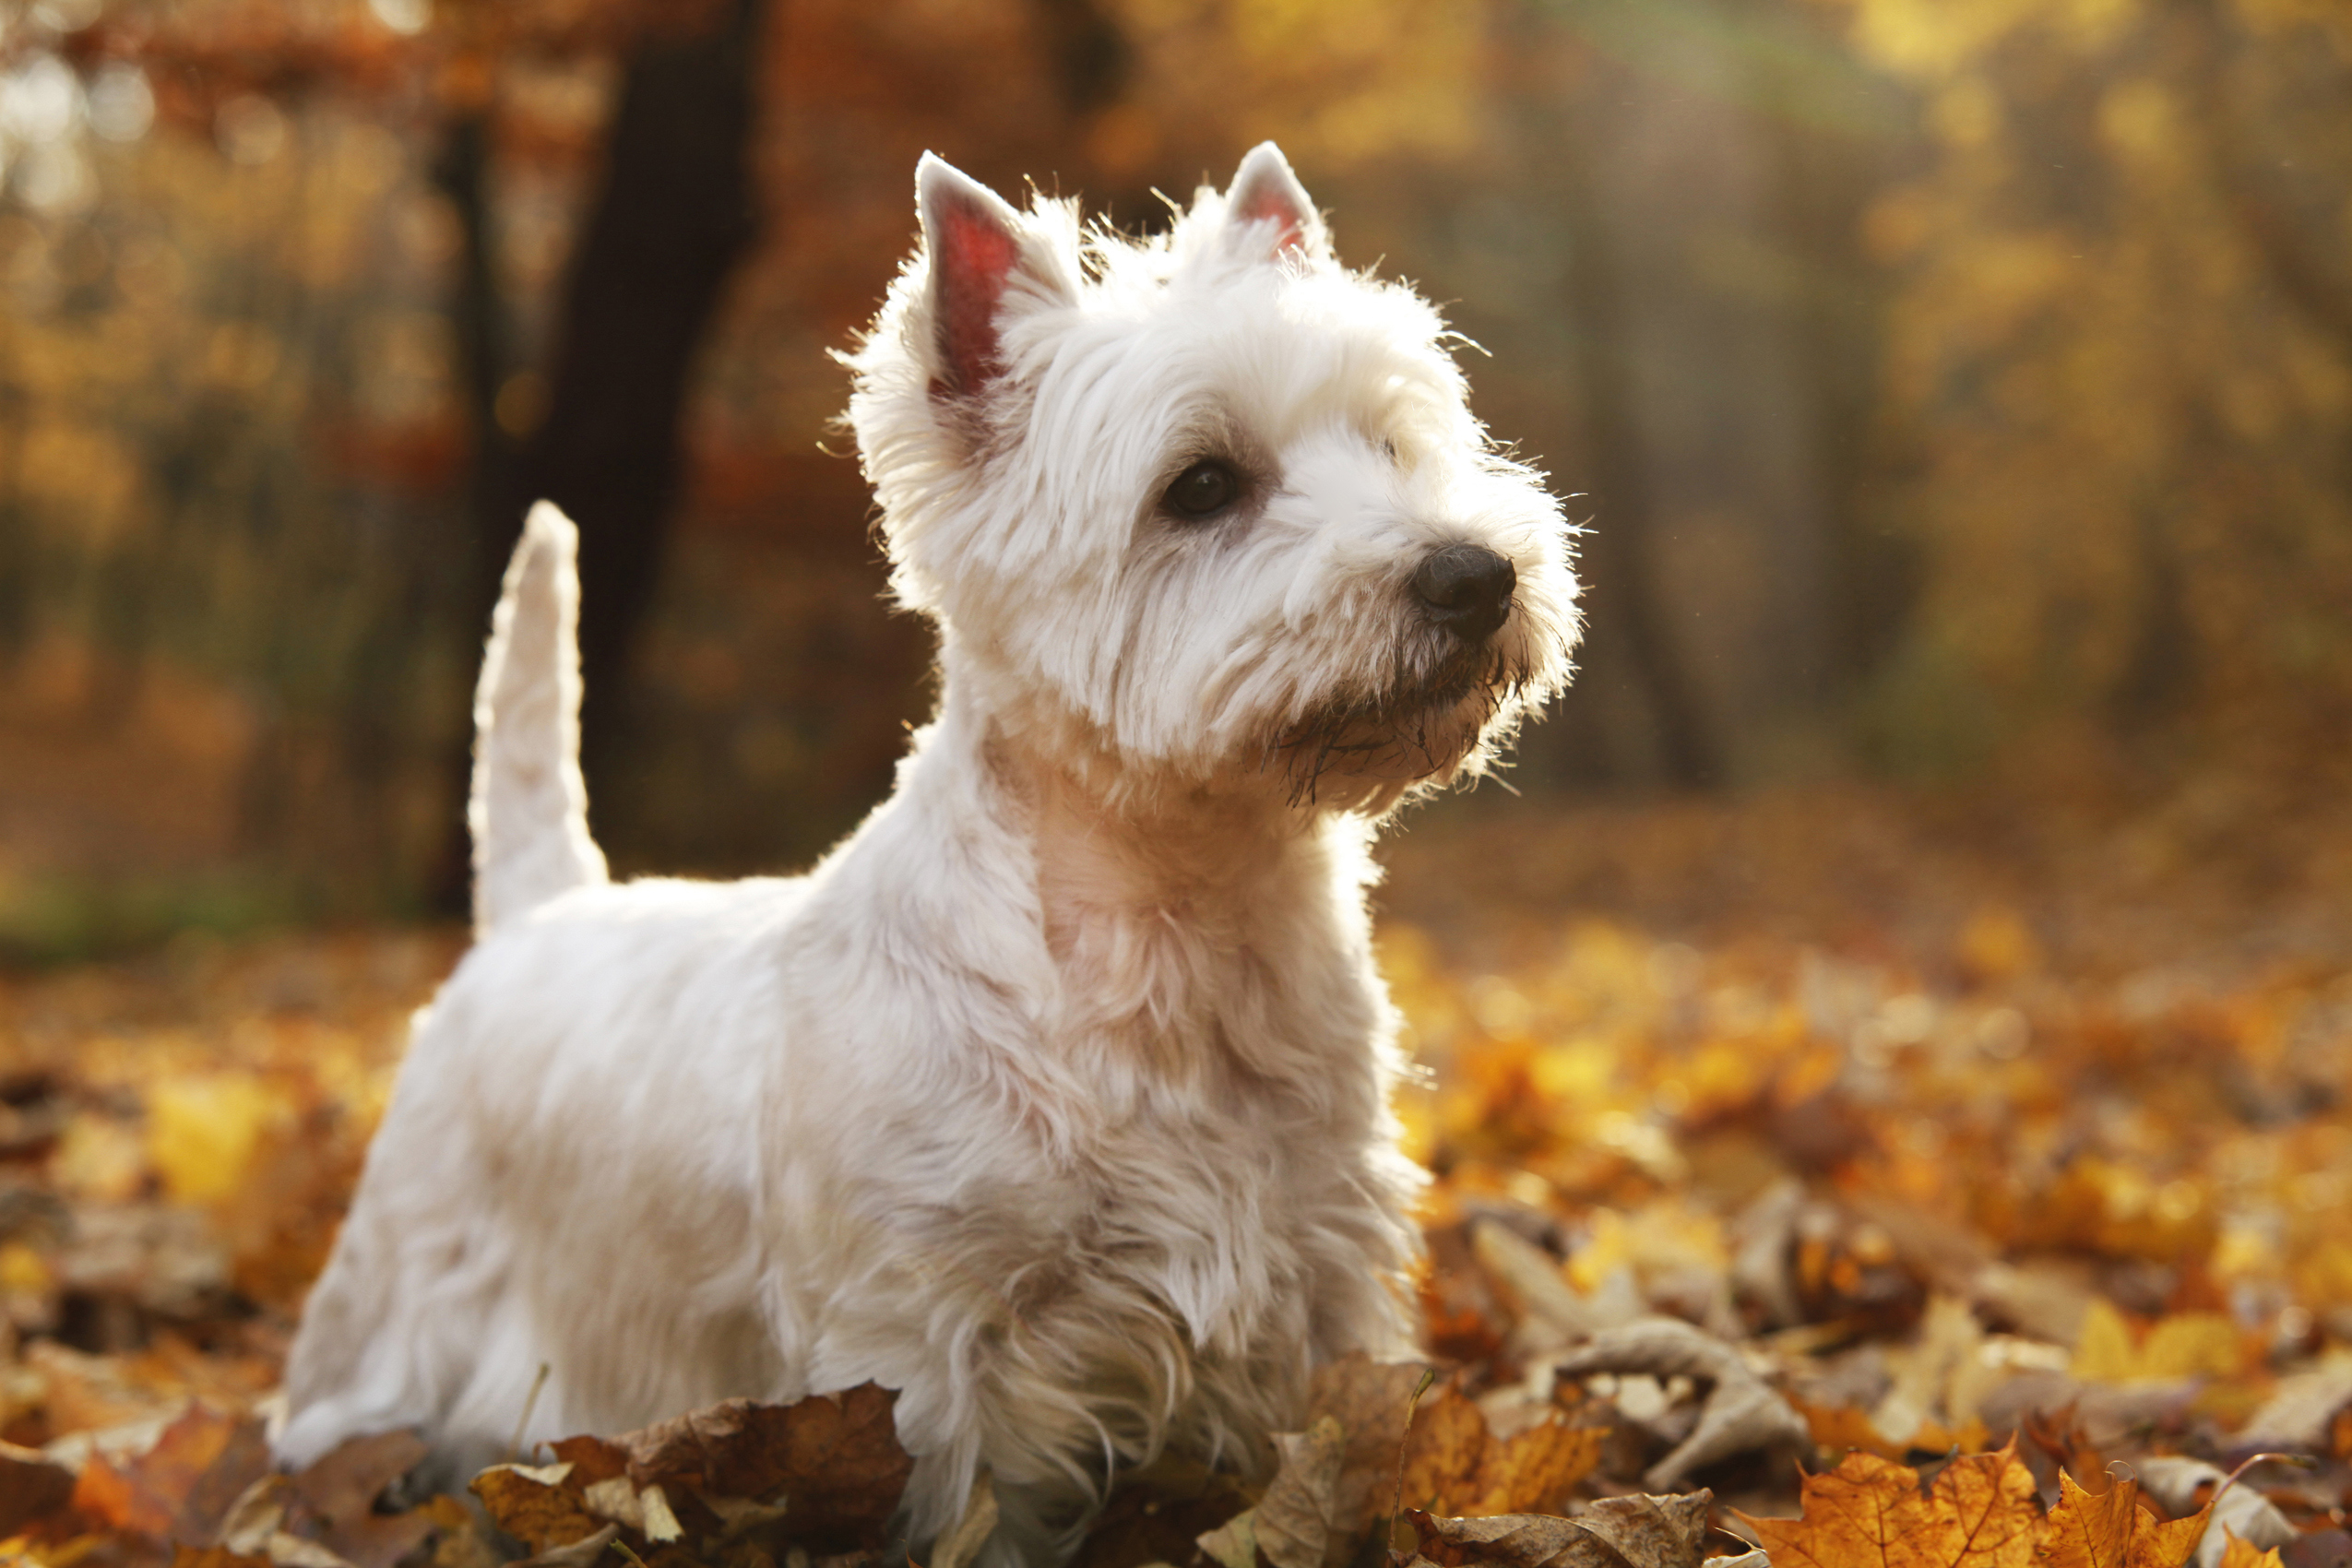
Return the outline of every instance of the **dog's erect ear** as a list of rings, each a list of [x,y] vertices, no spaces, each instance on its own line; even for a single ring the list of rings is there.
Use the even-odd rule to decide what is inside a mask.
[[[1024,262],[1024,245],[1014,209],[996,194],[928,151],[917,167],[918,206],[929,270],[929,302],[936,372],[932,387],[934,397],[966,396],[979,392],[1004,371],[996,317],[1008,284]]]
[[[1266,246],[1265,254],[1274,255],[1287,249],[1305,250],[1322,226],[1313,204],[1274,141],[1260,143],[1245,156],[1228,191],[1226,224],[1236,241],[1253,236]]]

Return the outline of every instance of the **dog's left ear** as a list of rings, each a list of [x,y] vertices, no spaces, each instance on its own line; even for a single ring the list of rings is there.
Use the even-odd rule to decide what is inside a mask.
[[[1323,224],[1312,200],[1276,144],[1271,140],[1259,144],[1245,156],[1229,189],[1226,205],[1226,223],[1230,242],[1264,244],[1264,255],[1274,255],[1287,250],[1307,251],[1321,235]]]
[[[934,373],[931,389],[935,398],[967,397],[980,392],[1005,372],[998,318],[1006,292],[1019,280],[1041,291],[1058,293],[1063,290],[1052,263],[1038,256],[1014,209],[995,193],[928,151],[918,167],[918,206],[929,273],[928,299]]]

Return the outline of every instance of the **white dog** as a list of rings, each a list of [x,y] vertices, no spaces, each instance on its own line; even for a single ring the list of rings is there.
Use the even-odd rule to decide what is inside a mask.
[[[1343,270],[1282,155],[1269,143],[1154,241],[1083,231],[1074,207],[1039,199],[1024,214],[932,157],[917,172],[922,243],[856,354],[849,419],[878,498],[897,599],[937,621],[944,695],[885,803],[808,877],[609,885],[576,770],[574,532],[551,506],[536,509],[505,581],[476,707],[477,944],[423,1014],[358,1194],[292,1350],[281,1459],[299,1466],[356,1433],[419,1427],[450,1471],[494,1461],[529,1409],[526,1439],[629,1429],[733,1395],[781,1402],[871,1380],[899,1390],[898,1431],[918,1461],[901,1526],[917,1550],[955,1520],[983,1466],[1004,1509],[989,1561],[1046,1562],[1067,1549],[1111,1471],[1169,1445],[1249,1464],[1298,1412],[1310,1370],[1349,1350],[1404,1351],[1416,1172],[1396,1147],[1394,1016],[1372,962],[1364,897],[1375,824],[1412,791],[1483,770],[1519,717],[1563,683],[1576,622],[1563,519],[1535,475],[1498,456],[1471,415],[1440,316],[1407,288]]]

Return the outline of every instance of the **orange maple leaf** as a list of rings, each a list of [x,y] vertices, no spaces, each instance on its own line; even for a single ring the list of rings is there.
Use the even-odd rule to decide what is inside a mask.
[[[2044,1529],[2030,1473],[2014,1458],[2013,1441],[1996,1453],[1956,1458],[1939,1474],[1930,1492],[1921,1494],[1918,1471],[1866,1453],[1850,1453],[1833,1473],[1803,1477],[1803,1518],[1792,1520],[1740,1516],[1753,1528],[1778,1568],[2030,1568]]]
[[[2284,1568],[2280,1553],[2276,1548],[2266,1550],[2260,1549],[2225,1527],[2227,1541],[2218,1568]]]
[[[2091,1494],[2062,1471],[2060,1477],[2061,1499],[2050,1512],[2040,1561],[2048,1568],[2181,1568],[2197,1545],[2212,1510],[2211,1501],[2195,1515],[2171,1521],[2160,1521],[2139,1507],[2137,1480],[2120,1478],[2104,1493]]]

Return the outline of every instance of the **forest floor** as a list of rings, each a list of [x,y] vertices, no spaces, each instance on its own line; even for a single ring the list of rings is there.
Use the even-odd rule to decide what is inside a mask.
[[[2338,1568],[2352,1546],[2352,834],[2245,832],[2262,802],[2193,795],[2133,818],[1852,790],[1712,804],[1501,808],[1433,818],[1388,850],[1380,945],[1422,1077],[1399,1100],[1413,1152],[1433,1170],[1422,1303],[1436,1384],[1360,1364],[1329,1373],[1271,1491],[1162,1467],[1126,1490],[1086,1550],[1092,1568],[1193,1561],[1339,1568],[1398,1503],[1422,1511],[1394,1538],[1433,1562],[1564,1563],[1558,1541],[1494,1540],[1449,1516],[1565,1513],[1602,1528],[1617,1494],[1713,1489],[1683,1541],[1690,1562],[1761,1538],[1789,1563],[1897,1563],[1894,1528],[1872,1549],[1774,1535],[1773,1516],[1822,1521],[1878,1487],[1939,1509],[1976,1482],[2013,1514],[2013,1540],[2055,1562],[2079,1486],[2111,1499],[2141,1486],[2147,1526],[2206,1508],[2291,1568]],[[463,949],[455,930],[184,938],[132,959],[0,977],[0,1555],[67,1564],[189,1560],[305,1568],[488,1562],[481,1518],[450,1502],[378,1497],[413,1455],[379,1445],[324,1476],[269,1480],[259,1439],[302,1294],[322,1261],[398,1063],[405,1020]],[[703,1421],[698,1455],[766,1443],[766,1495],[680,1470],[676,1436],[567,1445],[555,1465],[498,1473],[475,1489],[509,1536],[572,1568],[604,1551],[736,1568],[857,1549],[861,1526],[776,1508],[797,1431]],[[826,1408],[835,1450],[865,1455],[836,1490],[889,1488],[856,1399]],[[2194,1531],[2085,1560],[2176,1568]],[[2219,1473],[2263,1451],[2294,1455],[2219,1489]],[[1622,1549],[1642,1568],[1682,1560]]]

